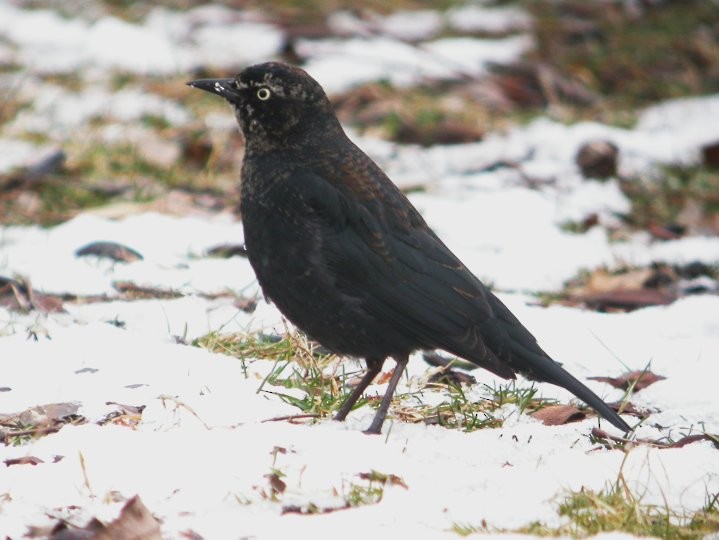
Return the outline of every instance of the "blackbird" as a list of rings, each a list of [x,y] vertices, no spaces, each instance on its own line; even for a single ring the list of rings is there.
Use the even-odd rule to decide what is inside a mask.
[[[365,358],[368,371],[334,417],[343,421],[389,356],[397,363],[378,410],[367,432],[379,434],[393,395],[411,352],[420,349],[441,349],[468,360],[503,378],[514,379],[517,372],[532,380],[552,383],[570,391],[620,430],[627,432],[631,428],[605,402],[542,351],[535,338],[500,300],[477,279],[432,231],[412,204],[376,164],[346,136],[322,87],[302,69],[273,61],[248,67],[234,78],[194,80],[188,85],[221,96],[232,106],[245,140],[240,203],[248,258],[264,293],[294,325],[335,353]]]

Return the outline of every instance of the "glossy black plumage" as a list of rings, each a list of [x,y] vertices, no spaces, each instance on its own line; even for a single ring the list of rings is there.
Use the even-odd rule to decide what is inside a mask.
[[[566,388],[623,431],[631,429],[608,405],[547,355],[513,314],[463,265],[427,225],[419,213],[376,164],[346,137],[321,86],[302,70],[279,63],[267,63],[249,67],[234,79],[198,80],[187,84],[222,96],[233,106],[246,143],[242,174],[241,207],[248,256],[264,293],[291,322],[328,348],[342,354],[366,358],[369,372],[337,414],[343,420],[389,356],[398,362],[386,395],[368,432],[379,433],[392,396],[409,354],[416,349],[442,349],[468,360],[504,378],[515,378],[515,373]]]

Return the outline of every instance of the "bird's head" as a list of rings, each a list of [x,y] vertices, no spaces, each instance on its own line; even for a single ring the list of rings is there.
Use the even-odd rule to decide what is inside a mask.
[[[220,79],[203,79],[187,82],[191,86],[221,96],[231,104],[249,149],[269,149],[277,146],[296,144],[296,139],[306,137],[310,133],[324,132],[339,126],[330,103],[322,87],[302,69],[277,62],[269,62],[248,67],[234,78]]]

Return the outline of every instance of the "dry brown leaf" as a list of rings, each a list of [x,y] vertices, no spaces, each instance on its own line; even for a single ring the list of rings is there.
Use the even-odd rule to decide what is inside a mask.
[[[712,168],[719,168],[719,141],[715,141],[715,142],[707,144],[701,148],[702,154],[703,162],[705,166]]]
[[[402,478],[394,474],[388,474],[382,473],[378,471],[373,470],[368,473],[359,473],[358,477],[364,480],[371,482],[378,482],[387,485],[397,485],[405,489],[409,489]]]
[[[595,294],[619,290],[635,290],[642,289],[645,282],[653,275],[653,270],[648,268],[634,270],[619,274],[613,274],[603,269],[597,270],[591,274],[585,288],[586,294]]]
[[[270,473],[263,476],[268,479],[273,496],[281,494],[286,490],[286,484],[280,477],[277,473]]]
[[[111,284],[117,291],[127,296],[131,299],[162,298],[178,298],[182,296],[182,293],[168,289],[163,289],[151,287],[144,287],[128,281],[116,281]]]
[[[681,238],[684,233],[683,227],[676,226],[668,226],[659,224],[652,222],[647,225],[646,230],[653,237],[662,240],[672,240]]]
[[[31,529],[32,537],[42,537],[51,540],[161,540],[162,536],[159,523],[152,515],[142,502],[138,496],[133,496],[123,507],[117,519],[106,525],[94,517],[82,528],[74,526],[64,521],[60,521],[48,532],[38,528]]]
[[[574,405],[552,405],[541,408],[530,415],[539,420],[546,425],[563,425],[574,422],[580,421],[586,418],[586,414]]]
[[[704,441],[709,441],[713,444],[715,448],[719,449],[719,435],[706,433],[686,436],[676,441],[670,441],[643,438],[634,440],[622,437],[611,435],[604,431],[598,428],[593,428],[591,432],[592,436],[599,441],[603,441],[605,445],[615,447],[623,447],[629,444],[633,445],[644,444],[652,446],[661,449],[680,448],[692,443]]]
[[[13,458],[4,460],[5,465],[9,467],[13,465],[26,465],[24,464],[36,465],[44,462],[43,460],[34,456],[25,456],[18,458]]]
[[[161,540],[162,536],[159,523],[143,503],[137,495],[130,498],[121,511],[119,517],[91,537],[91,540]]]
[[[75,255],[79,257],[86,256],[94,256],[102,258],[108,258],[117,262],[131,262],[143,260],[143,256],[138,252],[131,248],[115,242],[101,241],[90,243],[75,251]]]
[[[636,370],[624,374],[618,377],[610,377],[602,376],[588,377],[588,379],[607,383],[616,388],[627,390],[633,385],[633,389],[635,392],[643,389],[658,381],[666,379],[666,377],[652,373],[651,371],[646,371]]]
[[[46,313],[64,312],[63,301],[60,297],[46,294],[35,291],[27,281],[0,277],[0,305],[12,311],[28,312],[32,310],[37,310]]]
[[[657,289],[639,289],[635,290],[623,289],[619,289],[602,293],[581,296],[577,299],[581,301],[588,307],[602,311],[619,310],[632,310],[648,306],[663,305],[667,305],[673,302],[676,298],[675,294]]]
[[[26,436],[37,437],[56,432],[64,425],[70,422],[78,424],[87,421],[82,417],[77,415],[78,403],[68,402],[70,403],[58,403],[36,406],[17,413],[5,414],[0,414],[0,426],[7,429],[0,430],[0,439],[6,440],[10,437],[21,437]]]
[[[577,164],[585,177],[603,179],[610,177],[616,176],[619,151],[618,147],[610,141],[602,140],[596,140],[585,143],[579,150],[575,159]]]
[[[233,244],[225,243],[210,248],[205,252],[206,256],[220,258],[229,258],[237,256],[247,258],[247,250],[245,244]]]
[[[19,412],[7,414],[0,414],[0,425],[6,425],[10,423],[20,423],[30,425],[48,424],[76,414],[79,408],[80,404],[76,402],[67,402],[63,403],[54,403],[32,407]]]

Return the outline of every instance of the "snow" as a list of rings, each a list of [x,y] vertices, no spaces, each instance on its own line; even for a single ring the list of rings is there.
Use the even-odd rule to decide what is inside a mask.
[[[130,87],[112,92],[101,88],[93,87],[80,91],[69,91],[57,86],[49,84],[35,89],[36,97],[30,107],[18,113],[7,129],[8,133],[37,133],[57,139],[67,138],[75,130],[86,125],[93,119],[113,119],[127,123],[133,123],[145,116],[155,116],[164,120],[173,125],[180,125],[188,122],[189,116],[183,107],[152,94]]]
[[[383,437],[368,437],[359,432],[373,414],[367,407],[354,412],[346,425],[325,421],[310,427],[260,421],[297,411],[280,400],[254,391],[273,363],[252,360],[246,368],[237,360],[170,342],[166,337],[100,323],[61,325],[50,319],[46,325],[52,338],[33,342],[18,334],[0,339],[0,354],[17,362],[2,382],[14,390],[0,394],[3,411],[17,410],[39,403],[72,400],[84,404],[79,412],[94,420],[114,410],[106,401],[147,405],[139,429],[91,425],[71,426],[20,447],[4,447],[3,458],[32,455],[46,462],[34,467],[11,466],[0,479],[0,492],[13,493],[0,518],[0,529],[12,537],[22,534],[25,523],[38,521],[37,509],[80,505],[83,515],[111,519],[122,504],[108,502],[108,493],[137,494],[164,521],[163,531],[170,537],[188,527],[207,538],[221,537],[229,518],[243,525],[243,533],[272,538],[290,526],[302,537],[336,526],[352,531],[355,523],[364,533],[389,534],[398,526],[424,538],[443,536],[453,523],[479,524],[484,518],[495,527],[519,527],[535,519],[557,524],[552,504],[565,490],[602,489],[621,471],[630,486],[644,494],[643,502],[690,509],[702,507],[706,493],[719,488],[716,450],[706,442],[675,451],[638,447],[625,456],[619,451],[596,450],[585,436],[593,421],[551,428],[519,416],[504,427],[465,434],[438,428],[390,422]],[[656,415],[656,421],[682,431],[702,420],[707,431],[719,430],[718,401],[708,378],[690,377],[719,352],[719,325],[707,310],[717,299],[696,298],[617,317],[562,308],[523,308],[534,315],[526,320],[544,342],[565,346],[557,354],[578,375],[585,372],[571,357],[594,363],[590,373],[607,365],[606,351],[588,336],[596,330],[606,345],[617,349],[655,327],[654,340],[642,341],[642,363],[652,354],[652,369],[668,378],[639,394],[668,411]],[[293,515],[278,516],[278,508],[257,493],[271,469],[281,470],[288,488],[280,504],[341,506],[339,496],[360,473],[375,470],[400,476],[409,487],[388,486],[381,504],[312,519]],[[556,394],[550,385],[540,385],[544,396]],[[566,340],[566,333],[584,329],[577,339]],[[279,446],[288,450],[274,459],[271,450]],[[687,323],[665,334],[678,319]],[[655,429],[644,425],[640,434],[656,433]],[[47,489],[33,489],[40,481]],[[56,454],[65,458],[53,464]]]
[[[212,246],[242,243],[242,225],[229,216],[176,218],[148,212],[115,221],[86,213],[54,227],[0,226],[0,276],[26,278],[39,293],[107,296],[92,302],[65,302],[62,314],[17,313],[0,306],[0,413],[7,414],[48,403],[73,402],[90,422],[0,449],[0,460],[34,455],[44,463],[7,466],[0,477],[0,535],[20,539],[30,526],[52,525],[58,516],[82,527],[91,517],[114,520],[126,499],[136,494],[161,522],[165,537],[175,538],[191,529],[205,538],[225,538],[229,528],[245,538],[325,537],[333,530],[348,538],[457,538],[453,524],[517,529],[535,521],[558,526],[557,504],[570,490],[607,488],[621,476],[641,501],[685,513],[700,509],[719,488],[719,452],[707,441],[667,450],[639,444],[625,452],[600,448],[588,436],[597,419],[548,428],[510,405],[501,408],[505,426],[468,433],[389,419],[381,437],[362,435],[374,413],[368,405],[353,412],[344,424],[325,419],[298,425],[274,419],[300,412],[275,393],[257,391],[276,363],[256,358],[236,359],[187,344],[209,333],[283,333],[288,327],[275,307],[265,302],[246,258],[206,259]],[[491,285],[552,356],[607,401],[621,400],[624,392],[588,378],[648,368],[666,378],[632,396],[632,402],[653,412],[636,431],[637,437],[678,439],[687,434],[719,432],[719,393],[715,392],[719,346],[719,296],[693,295],[670,304],[616,315],[534,303],[535,293],[556,291],[580,271],[631,264],[719,262],[719,237],[691,236],[661,243],[638,233],[621,242],[611,241],[606,230],[629,205],[616,182],[583,179],[573,159],[582,143],[607,139],[619,147],[621,174],[648,176],[661,164],[695,164],[703,145],[719,140],[719,95],[668,101],[641,112],[633,130],[586,122],[565,125],[543,118],[472,144],[423,148],[352,136],[399,184],[425,187],[409,197],[436,231],[474,273]],[[100,15],[66,19],[49,10],[25,10],[0,2],[0,37],[11,45],[0,53],[30,68],[19,89],[29,103],[0,134],[0,173],[25,164],[47,150],[18,138],[35,130],[61,142],[77,135],[95,117],[114,122],[100,134],[110,144],[134,136],[127,126],[145,115],[157,115],[178,126],[198,119],[178,104],[131,85],[115,91],[97,84],[75,92],[36,79],[32,73],[119,70],[157,74],[186,73],[200,64],[228,70],[278,53],[284,33],[255,14],[210,5],[179,13],[157,7],[140,23]],[[350,38],[299,41],[308,68],[332,93],[366,81],[388,79],[399,85],[415,84],[423,78],[481,74],[488,61],[508,62],[532,45],[523,33],[496,40],[436,37],[442,24],[473,31],[524,30],[531,22],[523,12],[473,3],[437,17],[437,11],[403,12],[366,21],[344,13],[332,19]],[[374,470],[401,477],[407,487],[386,485],[381,502],[314,516],[281,513],[285,506],[341,508],[352,485],[367,485],[358,475]],[[399,387],[408,405],[444,403],[448,392],[422,386],[432,370],[415,354]],[[96,241],[118,242],[142,253],[143,260],[124,263],[74,255],[79,248]],[[183,294],[173,299],[121,300],[114,285],[122,281]],[[116,403],[145,407],[138,427],[95,424],[119,408]],[[484,389],[504,382],[479,369],[467,396],[479,400]],[[583,234],[568,234],[560,225],[598,214],[600,223]],[[208,130],[235,129],[231,111],[203,118]],[[268,497],[268,473],[280,470],[288,489],[274,501]],[[535,384],[541,396],[569,401],[572,395],[550,384]],[[251,313],[238,309],[228,291],[259,302]],[[263,389],[302,397],[301,391],[267,385]],[[620,533],[597,537],[626,540],[632,536]],[[486,537],[533,538],[497,532]],[[382,394],[386,385],[376,384],[367,392]],[[345,361],[347,371],[358,370],[357,362]]]
[[[231,289],[258,292],[245,259],[203,260],[200,254],[214,245],[242,240],[241,226],[223,217],[212,220],[144,214],[115,222],[85,214],[54,228],[4,227],[1,234],[2,274],[29,276],[34,286],[52,292],[112,293],[112,281],[130,279],[145,285],[179,289],[191,294],[174,300],[113,301],[65,306],[69,313],[44,316],[11,314],[0,308],[0,359],[14,364],[4,371],[0,410],[7,413],[48,402],[81,402],[80,414],[95,422],[116,409],[112,402],[146,406],[138,429],[90,424],[71,426],[18,447],[2,448],[2,459],[31,455],[45,462],[36,466],[12,466],[0,478],[0,493],[11,493],[12,500],[4,503],[0,529],[11,537],[23,535],[26,525],[46,523],[45,509],[77,507],[68,517],[80,525],[92,516],[112,520],[123,503],[110,493],[139,494],[171,538],[188,528],[207,538],[221,538],[229,521],[243,524],[243,533],[273,539],[290,527],[303,538],[339,526],[351,537],[394,534],[398,527],[420,538],[453,537],[452,524],[479,525],[484,518],[493,528],[517,528],[535,520],[557,525],[556,501],[571,490],[606,488],[620,473],[643,501],[691,511],[703,507],[705,495],[719,489],[719,457],[710,443],[697,443],[678,450],[660,450],[641,446],[628,453],[595,449],[586,435],[596,420],[549,428],[507,409],[505,427],[466,434],[440,428],[389,421],[381,438],[361,434],[374,413],[368,406],[353,412],[345,425],[326,420],[305,427],[265,420],[298,412],[275,395],[255,392],[274,363],[251,359],[243,362],[178,343],[177,338],[190,341],[209,332],[284,331],[279,313],[263,301],[252,315],[239,311],[226,299],[205,299],[194,293]],[[544,309],[530,305],[522,295],[502,294],[502,298],[555,358],[607,400],[621,399],[623,392],[584,378],[646,367],[667,378],[636,395],[635,404],[658,410],[637,436],[677,438],[699,430],[719,431],[719,400],[710,374],[719,351],[719,300],[716,296],[688,297],[668,306],[610,315],[559,307]],[[556,229],[552,197],[519,187],[471,191],[458,182],[453,189],[413,195],[413,200],[437,231],[477,273],[498,285],[535,291],[582,264],[600,265],[613,249],[599,228],[584,235],[568,235]],[[313,518],[278,513],[282,505],[338,507],[359,474],[373,470],[399,475],[409,487],[387,486],[381,503]],[[145,260],[126,264],[72,256],[84,243],[100,239],[121,242],[143,253]],[[262,497],[270,470],[280,470],[288,487],[277,504]],[[428,368],[414,355],[399,391],[417,390]],[[410,402],[440,403],[447,398],[442,391],[421,390]],[[546,384],[537,384],[541,396],[570,400],[568,392]],[[491,386],[501,382],[485,371],[477,379]],[[37,342],[26,338],[27,328],[42,329]],[[701,249],[685,251],[677,240],[676,255],[693,255]],[[274,447],[288,449],[273,459]],[[524,227],[511,226],[520,215]],[[382,393],[382,385],[368,391]]]
[[[48,150],[39,148],[35,145],[25,141],[3,137],[0,137],[0,149],[3,149],[0,153],[0,175],[9,172],[15,168],[29,165],[37,159],[39,154],[42,154]]]
[[[425,10],[420,11],[401,11],[395,12],[381,19],[379,25],[379,29],[383,34],[392,36],[402,40],[416,40],[425,39],[434,35],[441,29],[442,21],[441,15],[437,11]]]
[[[0,272],[6,275],[15,273],[29,278],[34,287],[45,292],[89,295],[112,293],[112,281],[139,281],[138,285],[185,291],[210,293],[232,288],[238,290],[246,288],[255,281],[247,260],[206,260],[198,257],[210,248],[225,244],[242,242],[242,230],[240,224],[229,222],[225,215],[211,221],[194,218],[178,219],[151,213],[129,217],[121,223],[90,215],[81,215],[52,229],[0,227],[0,245],[3,255],[0,265]],[[79,258],[74,255],[77,250],[94,241],[110,241],[125,245],[142,253],[145,259],[128,265],[112,265],[93,257]]]
[[[86,20],[64,18],[49,9],[25,10],[4,2],[0,7],[0,35],[16,47],[15,62],[30,67],[34,73],[65,73],[90,68],[115,69],[142,74],[168,74],[191,71],[195,67],[210,65],[220,68],[235,68],[239,65],[258,61],[278,53],[283,43],[283,34],[277,27],[245,19],[243,12],[220,7],[200,7],[180,13],[159,7],[155,8],[142,24],[130,23],[109,15]]]
[[[445,12],[432,10],[396,11],[385,16],[364,12],[359,15],[350,11],[338,11],[329,15],[327,22],[333,33],[345,36],[369,36],[373,34],[387,35],[405,41],[420,41],[435,37],[446,27],[455,31],[464,32],[508,33],[526,30],[531,26],[531,19],[525,11],[515,7],[481,6],[476,1],[462,6],[455,7]]]
[[[531,19],[525,11],[516,7],[484,7],[473,3],[451,9],[447,15],[450,26],[459,31],[478,31],[499,33],[520,30],[526,30],[531,24]]]
[[[298,40],[296,48],[299,55],[308,58],[305,66],[308,72],[319,81],[329,94],[341,92],[362,83],[379,80],[386,80],[397,86],[410,86],[426,79],[436,79],[457,78],[461,76],[476,76],[485,72],[489,63],[507,63],[517,58],[531,46],[531,41],[527,36],[519,35],[498,39],[445,38],[412,45],[386,37],[338,39],[332,38],[312,40],[304,39]]]

